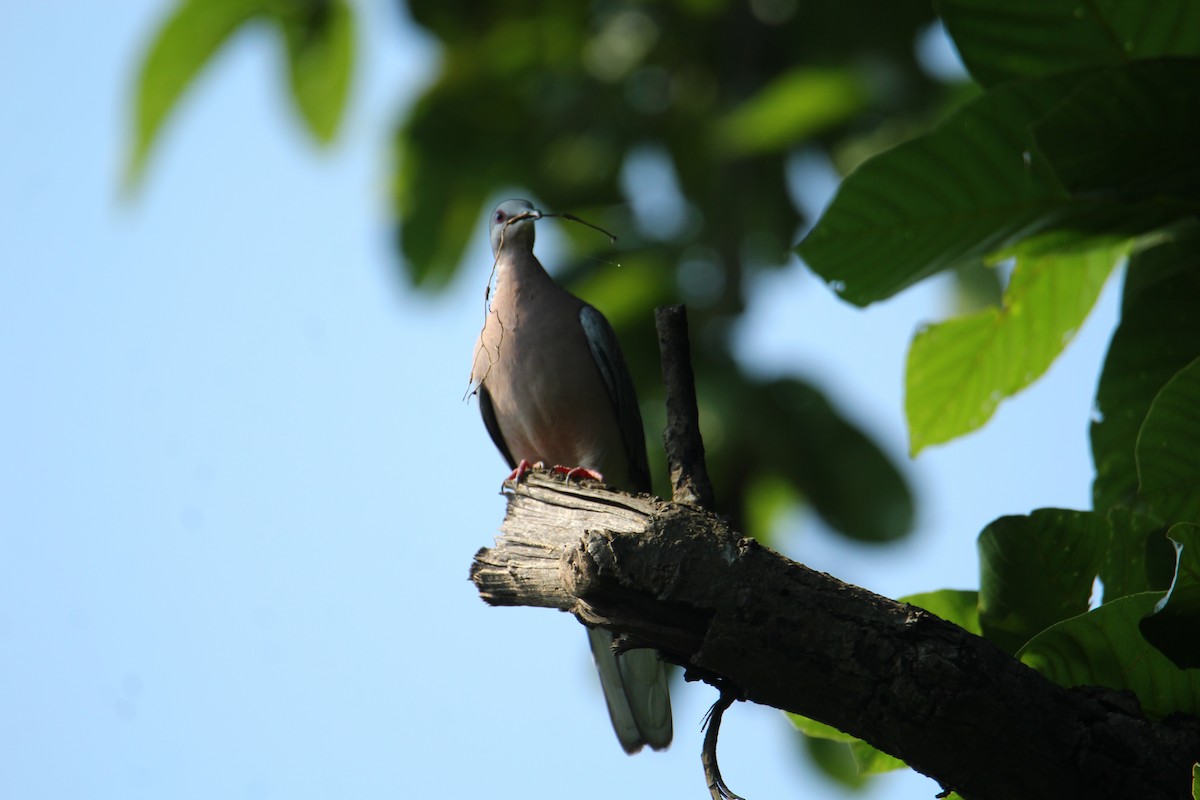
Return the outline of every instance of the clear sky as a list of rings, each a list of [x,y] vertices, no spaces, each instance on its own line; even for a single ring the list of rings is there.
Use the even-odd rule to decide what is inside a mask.
[[[703,797],[700,721],[715,692],[696,684],[674,686],[676,742],[667,753],[625,757],[609,728],[581,629],[562,613],[486,608],[465,577],[474,551],[490,542],[505,510],[497,489],[506,470],[464,393],[491,258],[482,223],[468,232],[471,264],[448,293],[432,298],[409,291],[396,279],[387,221],[387,155],[392,125],[430,74],[437,50],[400,18],[391,0],[360,1],[360,63],[348,119],[335,148],[318,152],[299,131],[282,90],[280,43],[264,29],[239,35],[203,76],[167,128],[138,197],[122,203],[119,190],[136,58],[169,2],[148,0],[100,4],[50,0],[0,5],[0,370],[0,798],[391,798],[403,796],[520,798]],[[1002,408],[985,431],[923,454],[908,467],[920,501],[917,533],[906,543],[871,550],[846,544],[801,513],[782,545],[789,556],[886,595],[978,584],[974,537],[991,518],[1044,506],[1089,508],[1090,470],[1086,431],[1098,368],[1116,315],[1115,280],[1087,326],[1045,380]],[[798,373],[816,381],[905,462],[901,369],[915,326],[947,314],[945,287],[935,282],[863,312],[841,304],[798,263],[757,283],[737,350],[757,371]],[[726,714],[719,755],[729,785],[750,799],[841,796],[807,764],[778,711],[741,704]],[[938,787],[911,772],[878,779],[865,798],[929,798]],[[810,196],[827,196],[833,185],[816,169],[803,169]]]

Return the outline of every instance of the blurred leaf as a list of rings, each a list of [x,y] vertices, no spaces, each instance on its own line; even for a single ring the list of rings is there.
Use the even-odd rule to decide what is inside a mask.
[[[1108,1],[1084,4],[1073,0],[936,0],[935,5],[968,70],[981,84],[992,85],[1010,80],[1106,64],[1119,64],[1135,59],[1166,55],[1200,55],[1200,6],[1191,0],[1156,0],[1152,3]]]
[[[907,767],[903,761],[887,754],[860,740],[833,727],[794,713],[784,712],[793,725],[807,737],[826,742],[839,747],[820,747],[820,756],[828,760],[827,767],[838,772],[834,776],[840,781],[853,777],[854,781],[846,780],[847,785],[859,786],[868,776]],[[854,767],[853,771],[848,770],[843,754],[852,757],[849,765]],[[810,752],[814,749],[810,743]]]
[[[979,621],[984,636],[1008,652],[1014,653],[1037,633],[1060,621],[1087,611],[1094,582],[1110,538],[1108,521],[1096,513],[1058,509],[1039,509],[1026,516],[1003,516],[988,525],[979,536],[981,583],[979,595]]]
[[[808,753],[817,767],[827,776],[844,786],[852,789],[864,786],[868,778],[860,773],[849,744],[822,738],[805,737],[802,740]]]
[[[1153,613],[1140,621],[1139,627],[1146,639],[1181,669],[1200,667],[1200,563],[1200,524],[1181,523],[1173,526],[1168,534],[1177,554],[1177,564],[1172,584],[1167,593],[1156,606]]]
[[[139,71],[135,115],[133,151],[126,168],[125,183],[127,188],[133,188],[141,177],[150,151],[166,118],[195,76],[231,34],[249,20],[263,11],[266,0],[183,0],[178,3],[154,38]]]
[[[1200,709],[1200,670],[1180,670],[1142,637],[1138,629],[1139,620],[1152,610],[1162,595],[1158,593],[1145,593],[1124,597],[1057,624],[1034,637],[1018,654],[1020,660],[1057,684],[1067,687],[1094,685],[1134,692],[1147,715],[1157,719],[1177,711],[1195,715]]]
[[[907,764],[903,761],[883,752],[863,741],[857,740],[850,743],[849,747],[860,776],[867,776],[907,768]]]
[[[1165,582],[1161,585],[1152,579],[1147,561],[1152,558],[1157,562],[1165,556],[1173,557],[1173,552],[1162,535],[1162,526],[1156,521],[1124,507],[1115,507],[1107,514],[1113,534],[1099,570],[1099,577],[1103,585],[1103,602],[1107,603],[1124,596],[1165,588]]]
[[[844,299],[861,306],[882,299],[930,275],[980,258],[1061,218],[1068,210],[1083,211],[1086,207],[1069,199],[1035,149],[1027,125],[1050,109],[1079,79],[1078,75],[1037,80],[1001,87],[965,104],[930,132],[869,160],[844,179],[831,205],[796,249],[812,269],[826,279]]]
[[[1200,763],[1193,764],[1192,779],[1192,792],[1193,800],[1200,800]]]
[[[856,737],[845,733],[831,726],[791,712],[783,712],[796,729],[810,737],[845,743],[857,741]]]
[[[798,67],[780,75],[755,94],[716,122],[716,134],[719,145],[728,155],[737,156],[761,152],[786,150],[835,125],[842,124],[863,110],[867,100],[867,89],[860,77],[851,69]]]
[[[989,420],[1001,400],[1020,391],[1042,375],[1084,322],[1114,266],[1127,250],[1127,243],[1097,240],[1095,249],[1072,253],[1019,256],[1000,308],[993,307],[924,328],[915,336],[908,356],[905,403],[912,455],[929,445],[943,443],[980,427]]]
[[[1004,285],[998,270],[981,262],[973,262],[959,265],[953,270],[954,280],[954,289],[953,308],[956,314],[961,315],[1000,305],[1002,301]]]
[[[905,602],[923,609],[959,626],[976,635],[982,635],[979,620],[979,591],[970,590],[941,589],[936,591],[914,594],[899,598],[898,602]]]
[[[599,265],[582,276],[569,281],[571,291],[601,310],[618,331],[647,320],[646,309],[672,302],[676,297],[673,276],[662,270],[653,252],[641,250],[601,259]],[[650,354],[655,372],[660,369],[657,351],[650,347]]]
[[[780,380],[765,384],[726,387],[731,417],[739,430],[729,432],[736,440],[752,447],[757,454],[757,470],[776,472],[798,489],[827,524],[851,538],[869,542],[891,541],[905,535],[912,526],[913,502],[907,483],[893,462],[857,428],[841,417],[815,388],[794,380]],[[755,409],[753,414],[744,413],[745,409]]]
[[[745,492],[746,518],[744,523],[745,533],[761,542],[768,542],[787,512],[794,510],[799,503],[800,497],[795,487],[774,473],[756,477],[749,485]]]
[[[1136,62],[1108,68],[1090,77],[1032,126],[1038,148],[1048,157],[1062,185],[1073,194],[1112,193],[1127,202],[1142,200],[1179,203],[1181,212],[1194,212],[1200,197],[1200,149],[1197,145],[1197,133],[1200,129],[1200,59],[1171,59]],[[1200,13],[1196,13],[1196,35],[1200,45]],[[1192,3],[1191,7],[1200,12],[1200,4]]]
[[[1170,379],[1154,399],[1137,438],[1136,453],[1139,481],[1139,494],[1158,518],[1166,522],[1187,521],[1200,521],[1200,395],[1200,358],[1196,358]]]
[[[354,23],[351,9],[346,0],[322,0],[318,2],[272,3],[271,10],[284,35],[287,49],[289,78],[293,97],[311,134],[321,143],[328,143],[334,138],[346,106],[354,58]]]
[[[1134,445],[1152,401],[1166,382],[1200,353],[1200,261],[1200,225],[1177,226],[1168,240],[1130,256],[1124,289],[1121,321],[1111,341],[1097,389],[1096,403],[1098,420],[1090,426],[1091,445],[1096,472],[1092,496],[1097,511],[1136,503],[1137,477]]]

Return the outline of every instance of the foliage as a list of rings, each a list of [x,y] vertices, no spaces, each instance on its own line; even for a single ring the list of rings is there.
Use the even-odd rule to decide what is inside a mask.
[[[914,504],[901,470],[800,376],[766,380],[747,375],[732,356],[729,331],[744,307],[746,279],[779,266],[806,221],[791,200],[790,165],[798,152],[822,150],[837,164],[852,165],[834,200],[794,249],[844,300],[865,306],[948,269],[973,286],[997,286],[996,264],[1011,267],[997,303],[917,331],[907,360],[906,403],[912,454],[980,428],[1000,403],[1040,377],[1079,329],[1111,272],[1126,264],[1121,318],[1099,376],[1091,438],[1095,475],[1092,510],[1044,509],[991,522],[979,536],[980,590],[928,592],[908,600],[986,637],[1062,685],[1095,684],[1132,691],[1149,714],[1197,713],[1200,609],[1200,272],[1200,6],[1190,0],[1071,2],[1064,0],[937,0],[935,9],[978,87],[972,92],[937,80],[920,67],[913,46],[935,17],[916,3],[799,4],[788,0],[560,3],[538,0],[480,6],[460,0],[410,0],[411,16],[442,43],[440,72],[395,130],[393,192],[401,276],[416,287],[434,292],[458,274],[468,236],[500,193],[526,193],[548,210],[569,210],[623,234],[619,253],[581,226],[562,226],[561,279],[608,314],[627,349],[651,430],[662,429],[649,307],[684,297],[691,307],[702,421],[721,508],[741,528],[766,539],[788,511],[804,501],[842,534],[870,543],[896,539],[910,529]],[[307,127],[320,141],[332,138],[345,103],[353,53],[352,16],[346,0],[181,0],[148,50],[140,75],[130,178],[137,179],[164,121],[198,71],[236,30],[262,19],[284,33],[291,91]],[[901,763],[818,722],[794,718],[818,761],[848,784]],[[649,209],[633,188],[642,174],[657,175],[657,202]]]
[[[182,0],[164,21],[145,56],[139,75],[134,124],[135,136],[126,170],[127,185],[133,186],[140,180],[153,144],[167,118],[195,77],[229,38],[248,23],[262,21],[272,24],[283,36],[286,47],[289,87],[302,118],[311,134],[323,144],[333,140],[348,94],[353,58],[353,27],[351,10],[344,0]]]

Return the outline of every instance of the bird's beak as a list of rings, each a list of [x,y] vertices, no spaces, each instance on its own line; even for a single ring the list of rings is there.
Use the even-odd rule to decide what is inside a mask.
[[[544,215],[540,210],[534,209],[529,209],[531,210],[524,211],[508,219],[505,224],[506,227],[527,219],[532,220],[541,219]]]

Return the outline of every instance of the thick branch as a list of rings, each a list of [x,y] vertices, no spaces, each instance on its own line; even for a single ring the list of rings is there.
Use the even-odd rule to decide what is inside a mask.
[[[893,601],[809,569],[729,530],[719,518],[701,510],[644,496],[634,497],[590,484],[579,487],[534,472],[515,491],[510,485],[508,513],[495,547],[478,551],[471,575],[485,601],[497,605],[530,605],[568,609],[584,622],[620,632],[702,676],[725,678],[745,690],[747,699],[812,717],[865,740],[969,798],[1111,797],[1176,798],[1189,794],[1191,765],[1200,753],[1200,721],[1190,717],[1148,722],[1131,696],[1097,689],[1066,690],[1051,683],[984,640],[915,607]]]

